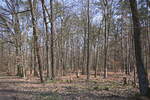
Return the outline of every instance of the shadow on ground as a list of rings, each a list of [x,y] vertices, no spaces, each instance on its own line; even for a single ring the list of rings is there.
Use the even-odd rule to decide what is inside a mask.
[[[96,94],[91,91],[77,92],[66,92],[62,91],[61,93],[57,92],[53,92],[52,90],[48,88],[48,91],[42,91],[47,87],[39,87],[43,89],[43,90],[36,90],[36,87],[32,86],[33,85],[38,85],[40,83],[36,81],[30,81],[22,80],[17,77],[13,76],[9,77],[5,76],[7,77],[0,77],[0,100],[136,100],[135,98],[131,97],[127,97],[115,95],[110,95]],[[19,88],[20,84],[31,85],[30,87],[20,87]]]

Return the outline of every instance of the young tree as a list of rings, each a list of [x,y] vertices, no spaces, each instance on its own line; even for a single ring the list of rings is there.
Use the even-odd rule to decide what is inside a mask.
[[[54,68],[54,50],[53,52],[54,46],[53,40],[54,28],[54,21],[53,8],[53,0],[50,0],[51,14],[51,65],[52,79],[56,78],[55,77]]]
[[[90,57],[89,45],[90,31],[90,19],[89,10],[89,6],[90,0],[88,0],[87,3],[88,3],[87,6],[87,21],[88,27],[87,25],[88,30],[87,39],[87,80],[91,79],[90,78],[90,74],[89,69],[90,71],[89,64],[90,59],[89,61]]]
[[[104,38],[105,38],[104,41],[104,78],[107,78],[107,24],[108,26],[107,22],[108,16],[107,17],[108,13],[107,15],[108,11],[107,7],[108,8],[107,6],[108,4],[107,0],[104,0],[103,2],[105,7],[104,16],[105,21],[105,25]]]

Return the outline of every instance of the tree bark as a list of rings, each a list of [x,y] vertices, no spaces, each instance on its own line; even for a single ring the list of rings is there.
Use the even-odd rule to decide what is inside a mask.
[[[144,66],[141,53],[141,39],[140,41],[141,29],[139,20],[139,16],[137,8],[137,4],[136,0],[130,0],[130,4],[132,15],[133,24],[134,28],[134,32],[133,36],[134,40],[135,52],[136,64],[137,72],[139,83],[139,87],[141,95],[148,95],[149,86],[148,77],[146,72]]]
[[[56,78],[55,77],[54,70],[54,53],[53,48],[54,48],[53,44],[53,40],[54,28],[54,21],[53,8],[53,0],[50,0],[51,16],[51,65],[52,79]]]
[[[107,4],[107,0],[104,0],[105,10],[104,19],[105,17],[105,25],[104,38],[105,38],[104,43],[104,78],[107,78],[107,14],[108,16],[107,11],[108,13]]]
[[[48,28],[47,22],[45,8],[44,10],[45,6],[44,8],[45,2],[45,0],[41,0],[43,13],[43,18],[45,26],[46,34],[46,41],[45,45],[46,49],[46,62],[47,74],[47,78],[51,77],[50,76],[50,74],[49,69],[50,71],[49,64],[49,49],[48,45],[49,41]]]
[[[90,23],[89,10],[89,0],[88,0],[88,4],[87,8],[88,6],[87,11],[87,20],[88,28],[87,41],[87,80],[91,79],[90,78],[90,76],[89,69],[90,71],[89,64],[89,57],[90,59],[89,55],[90,57],[89,48],[89,42],[90,28]]]
[[[34,9],[33,5],[32,0],[29,0],[30,9],[32,18],[33,30],[34,43],[35,51],[36,49],[36,54],[38,62],[39,67],[39,71],[41,83],[43,83],[44,82],[43,78],[42,65],[40,57],[40,53],[38,43],[38,39],[36,26],[34,14]]]

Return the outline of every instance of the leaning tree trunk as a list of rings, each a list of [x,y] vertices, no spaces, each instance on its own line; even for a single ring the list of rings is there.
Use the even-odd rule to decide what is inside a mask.
[[[137,4],[136,0],[128,0],[130,1],[130,5],[131,9],[133,22],[134,30],[133,38],[134,38],[135,54],[136,61],[137,73],[139,81],[139,85],[140,93],[143,95],[148,95],[148,91],[149,89],[148,85],[149,85],[147,73],[146,73],[143,62],[141,55],[141,39],[140,41],[141,29],[139,19],[139,17],[137,9]]]
[[[49,69],[50,71],[49,64],[49,49],[48,45],[49,41],[48,28],[47,20],[46,17],[46,13],[44,7],[45,9],[44,5],[45,7],[45,0],[41,0],[43,13],[43,18],[45,26],[46,34],[46,41],[45,45],[46,49],[46,62],[47,74],[47,78],[51,77],[50,76],[50,74]]]
[[[36,54],[38,62],[39,67],[39,71],[41,83],[43,83],[44,82],[42,72],[42,65],[40,57],[40,53],[38,45],[38,38],[37,33],[35,20],[34,13],[34,8],[32,2],[32,0],[29,0],[30,7],[32,19],[33,29],[34,45],[36,52]]]

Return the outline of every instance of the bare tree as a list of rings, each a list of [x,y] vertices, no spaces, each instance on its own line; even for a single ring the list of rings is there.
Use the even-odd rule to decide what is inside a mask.
[[[43,78],[42,65],[40,55],[38,41],[37,30],[35,16],[34,12],[35,6],[34,8],[32,0],[28,0],[29,2],[31,14],[32,19],[33,31],[34,43],[34,47],[36,51],[37,60],[38,60],[39,71],[41,83],[45,82],[44,81]]]
[[[45,7],[45,0],[41,0],[43,13],[43,18],[45,26],[46,38],[46,44],[45,42],[46,50],[46,64],[47,68],[46,66],[47,70],[47,77],[50,77],[50,74],[49,69],[50,71],[49,64],[49,46],[48,48],[49,41],[48,28],[48,24],[46,16]]]
[[[54,50],[53,52],[54,45],[53,41],[54,27],[54,21],[53,8],[53,0],[50,0],[51,14],[51,65],[52,79],[56,78],[55,77],[54,70]]]
[[[90,35],[90,16],[89,12],[91,11],[89,11],[90,7],[89,9],[90,1],[91,0],[88,0],[87,5],[87,23],[88,27],[87,25],[88,30],[87,39],[87,80],[91,79],[90,78],[90,71],[89,73],[90,69],[89,64],[90,59],[89,61],[90,57],[90,52],[89,49],[90,51],[89,46],[90,42],[89,44],[90,39],[89,41]]]

